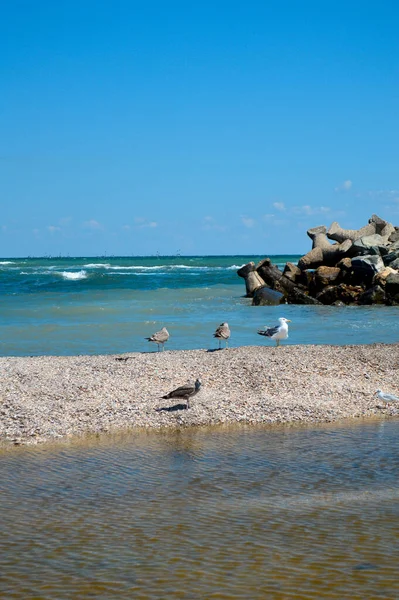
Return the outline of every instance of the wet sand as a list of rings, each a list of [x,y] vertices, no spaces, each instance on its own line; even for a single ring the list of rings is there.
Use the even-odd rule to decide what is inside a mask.
[[[320,346],[244,347],[211,351],[204,350],[172,351],[115,355],[57,357],[0,357],[0,443],[33,444],[70,436],[136,427],[153,428],[211,425],[221,423],[305,423],[328,422],[351,418],[399,416],[399,403],[386,406],[375,396],[376,388],[399,396],[399,343],[349,346]],[[190,409],[185,409],[183,400],[163,400],[161,396],[181,385],[195,380],[200,375],[203,387],[192,400]]]

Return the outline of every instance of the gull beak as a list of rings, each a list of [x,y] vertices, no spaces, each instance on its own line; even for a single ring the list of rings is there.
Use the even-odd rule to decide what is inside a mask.
[[[286,322],[293,322],[291,320],[287,319],[286,318]]]

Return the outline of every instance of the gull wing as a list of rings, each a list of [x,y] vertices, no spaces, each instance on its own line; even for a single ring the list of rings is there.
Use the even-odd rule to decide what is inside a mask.
[[[390,394],[383,392],[382,393],[382,394],[385,400],[392,401],[399,401],[399,397],[395,396],[397,395]]]
[[[182,398],[186,396],[190,395],[195,391],[195,387],[189,384],[178,387],[161,398],[164,398],[162,399],[177,398]]]
[[[271,337],[274,335],[279,332],[279,326],[275,326],[275,327],[268,328],[264,330],[258,330],[257,334],[262,335],[267,337]]]
[[[214,337],[218,338],[227,339],[230,337],[230,331],[228,327],[221,325],[215,330]]]

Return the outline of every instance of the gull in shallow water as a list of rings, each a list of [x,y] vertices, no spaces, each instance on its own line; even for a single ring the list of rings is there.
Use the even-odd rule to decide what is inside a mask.
[[[227,348],[228,344],[228,340],[230,336],[231,333],[227,322],[220,324],[217,328],[214,334],[214,337],[218,339],[219,343],[219,349],[221,348],[221,344],[222,340],[225,340],[226,346]]]
[[[181,386],[161,397],[164,399],[176,398],[185,400],[187,405],[187,409],[190,408],[189,400],[198,393],[201,387],[202,383],[200,378],[197,378],[194,385],[188,384]]]
[[[169,333],[165,327],[164,326],[161,330],[155,333],[151,336],[146,338],[145,339],[151,342],[157,343],[158,347],[158,351],[160,350],[160,346],[162,346],[162,351],[164,348],[164,344],[168,341],[169,337]]]
[[[288,319],[284,318],[278,318],[279,325],[269,328],[264,329],[266,330],[258,330],[257,334],[268,337],[275,340],[278,347],[281,340],[288,338],[288,322],[292,322]]]
[[[390,394],[386,393],[379,389],[374,392],[377,394],[378,398],[384,402],[384,403],[388,404],[392,402],[399,402],[399,397],[392,394]]]

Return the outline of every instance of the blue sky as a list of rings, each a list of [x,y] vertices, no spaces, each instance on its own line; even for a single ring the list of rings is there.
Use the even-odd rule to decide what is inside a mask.
[[[0,50],[0,257],[57,254],[83,255],[207,254],[252,254],[303,253],[311,247],[305,229],[337,220],[345,227],[361,227],[374,212],[399,225],[398,119],[399,93],[399,4],[393,1],[280,1],[212,2],[64,0],[11,1],[1,3]]]

